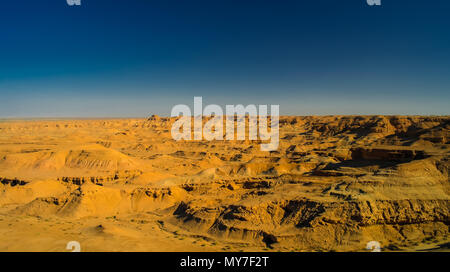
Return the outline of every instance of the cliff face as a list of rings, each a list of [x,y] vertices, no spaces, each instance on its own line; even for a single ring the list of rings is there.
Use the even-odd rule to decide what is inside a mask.
[[[27,216],[56,220],[48,232],[62,232],[58,227],[76,219],[84,225],[79,230],[80,239],[99,239],[107,234],[119,245],[124,241],[140,245],[140,250],[158,250],[159,246],[138,244],[146,238],[146,230],[170,237],[177,237],[177,242],[161,239],[166,249],[202,250],[193,241],[200,238],[214,245],[210,250],[269,250],[296,251],[363,250],[369,241],[379,241],[384,250],[411,250],[449,244],[449,213],[450,117],[356,116],[280,117],[280,144],[277,151],[265,152],[260,150],[258,141],[173,141],[169,131],[175,119],[155,116],[146,120],[108,120],[9,122],[0,123],[0,229],[9,227],[10,221]],[[93,220],[102,227],[91,225]],[[134,221],[146,223],[135,226]],[[94,250],[103,250],[100,244]]]

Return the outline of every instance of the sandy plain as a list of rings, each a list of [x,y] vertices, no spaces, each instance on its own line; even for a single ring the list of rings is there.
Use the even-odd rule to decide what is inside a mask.
[[[63,120],[2,120],[0,124],[0,251],[66,251],[68,241],[79,241],[82,251],[366,251],[366,243],[377,240],[384,251],[449,251],[449,188],[450,116],[332,116],[280,117],[280,144],[277,151],[261,152],[258,141],[173,141],[170,131],[175,119],[153,116],[147,119]]]

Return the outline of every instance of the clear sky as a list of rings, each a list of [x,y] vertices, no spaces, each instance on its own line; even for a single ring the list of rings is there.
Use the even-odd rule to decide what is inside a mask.
[[[204,104],[279,104],[281,114],[300,115],[345,114],[450,114],[450,0],[382,0],[382,6],[368,6],[365,0],[298,0],[294,1],[234,0],[81,0],[82,6],[68,6],[65,0],[2,0],[0,11],[0,117],[143,117],[153,114],[168,115],[175,104],[193,104],[193,96],[203,96]]]

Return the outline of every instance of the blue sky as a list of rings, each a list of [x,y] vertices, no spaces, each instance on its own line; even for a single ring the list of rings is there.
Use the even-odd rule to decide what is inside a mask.
[[[382,7],[368,6],[365,0],[311,0],[301,1],[227,0],[183,1],[161,0],[82,0],[82,6],[68,6],[65,0],[12,0],[3,2],[0,12],[0,117],[143,117],[153,114],[168,115],[175,104],[193,104],[193,96],[203,96],[204,104],[279,104],[281,114],[299,115],[346,114],[450,114],[450,2],[443,0],[426,1],[422,0],[382,0]]]

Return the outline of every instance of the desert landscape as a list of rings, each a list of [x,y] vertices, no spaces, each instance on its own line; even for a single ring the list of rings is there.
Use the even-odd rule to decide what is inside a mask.
[[[146,119],[22,120],[0,120],[0,251],[66,251],[68,241],[79,241],[82,251],[273,251],[291,252],[314,251],[367,251],[366,246],[369,241],[379,241],[382,251],[449,251],[450,197],[449,169],[450,161],[450,116],[280,116],[280,140],[278,151],[266,152],[260,150],[258,141],[174,141],[171,136],[171,127],[176,118],[152,116]]]

